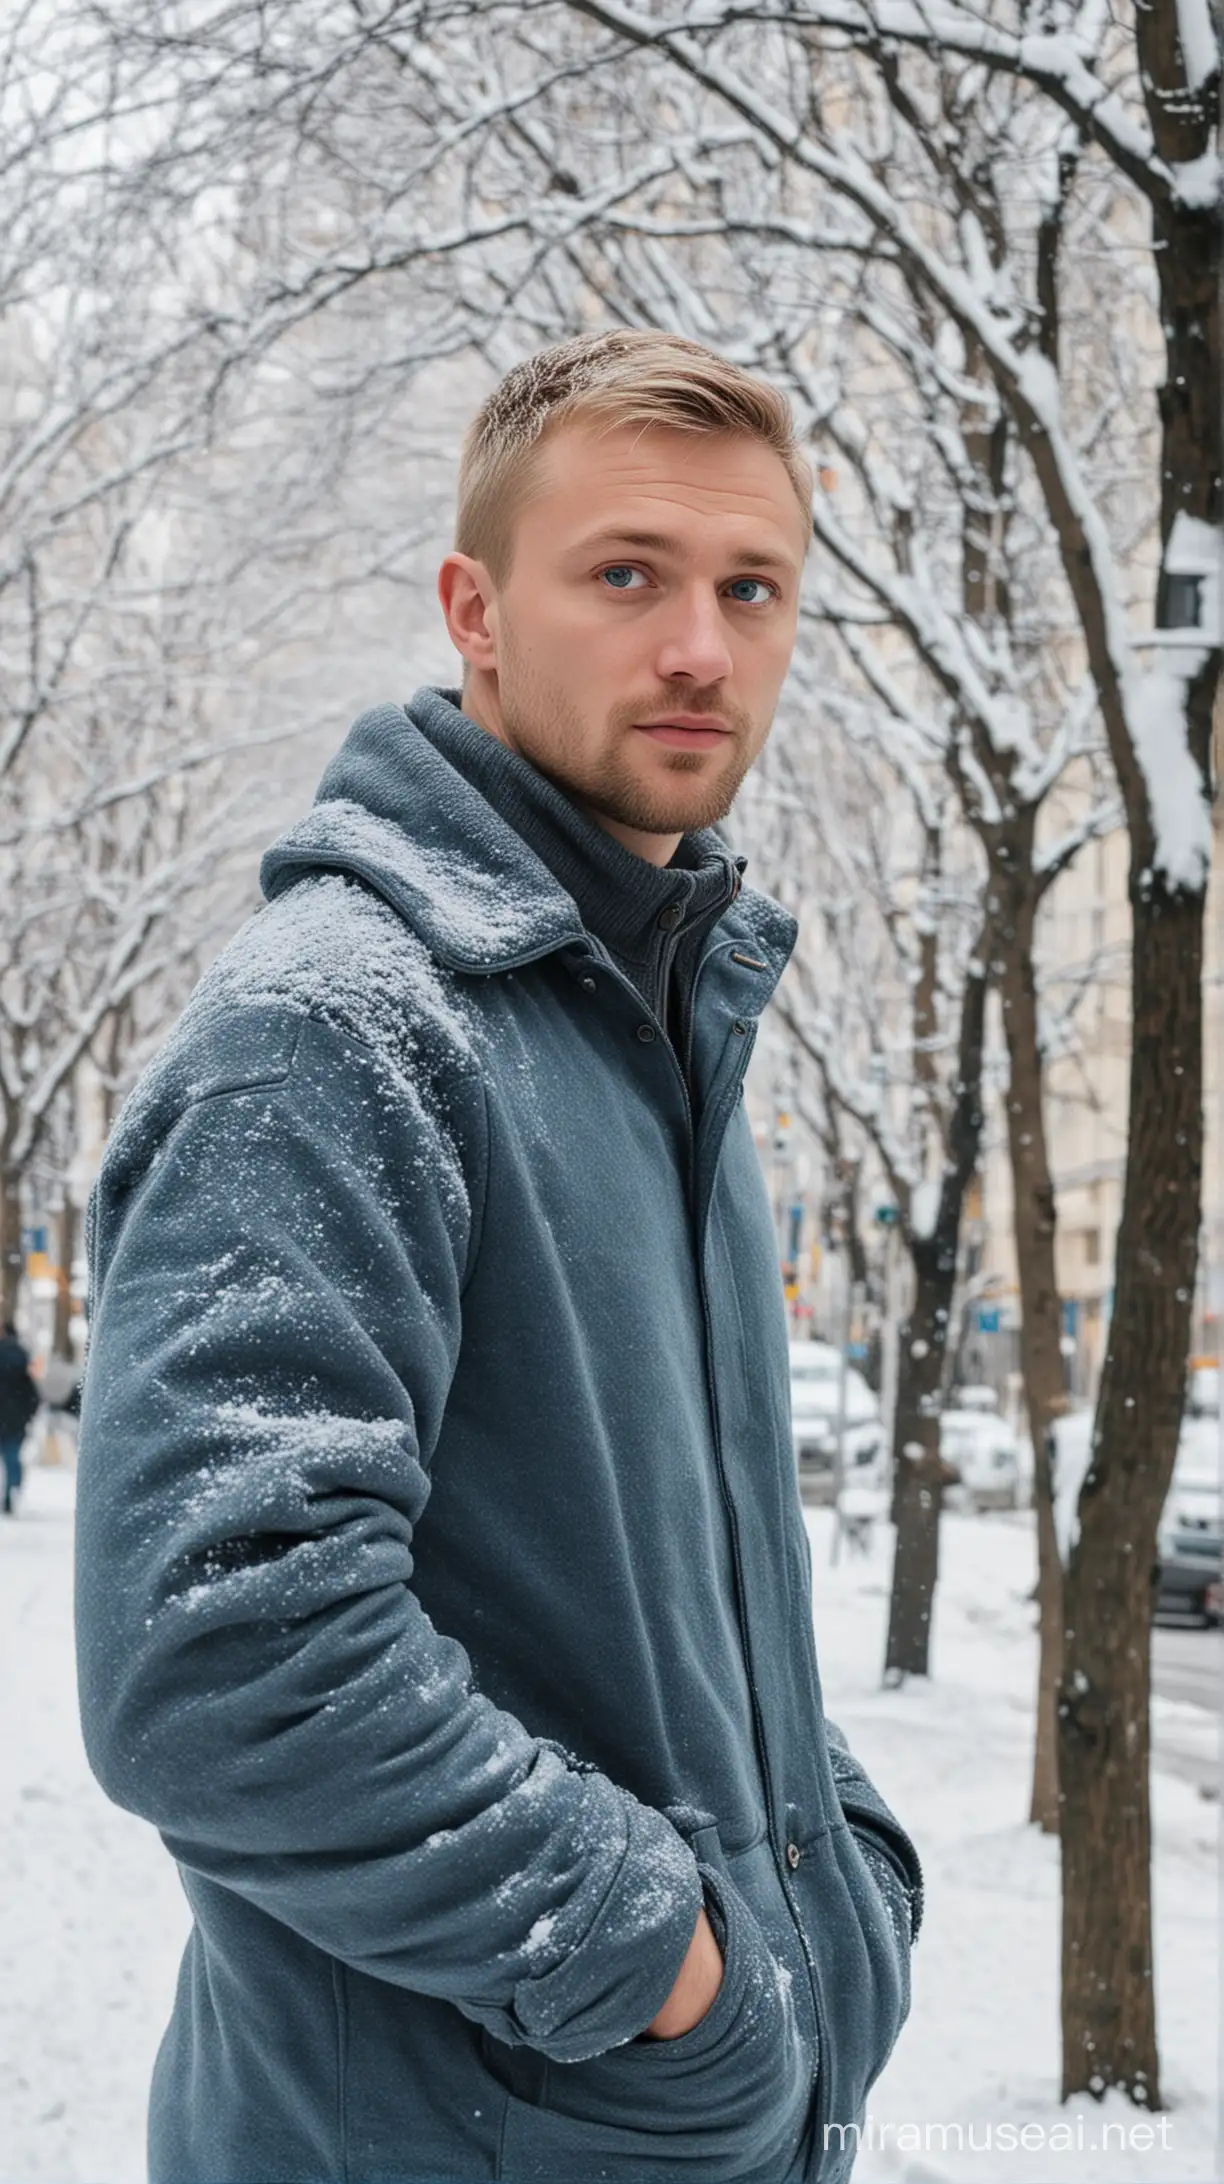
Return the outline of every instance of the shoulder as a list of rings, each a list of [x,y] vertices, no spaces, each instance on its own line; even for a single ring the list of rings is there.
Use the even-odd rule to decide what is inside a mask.
[[[249,918],[201,980],[180,1019],[129,1097],[118,1120],[106,1155],[109,1170],[140,1167],[154,1143],[188,1106],[219,1095],[287,1084],[308,1053],[330,1048],[375,1070],[384,1099],[406,1098],[418,1114],[423,1100],[435,1113],[445,1110],[447,1089],[475,1074],[475,1055],[459,978],[441,969],[401,917],[369,887],[342,874],[318,873],[303,878]],[[366,1072],[351,1066],[332,1085],[337,1099]]]
[[[374,889],[345,874],[321,872],[303,878],[256,913],[241,930],[200,985],[179,1027],[186,1033],[221,1020],[238,1029],[252,1014],[273,1011],[315,1020],[406,1064],[424,1051],[447,1055],[459,1068],[472,1060],[470,1031],[459,978],[440,967],[418,935]]]

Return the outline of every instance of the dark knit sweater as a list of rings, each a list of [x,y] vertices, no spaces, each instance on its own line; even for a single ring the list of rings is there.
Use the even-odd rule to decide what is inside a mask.
[[[414,722],[433,745],[521,836],[573,899],[586,926],[633,984],[666,1031],[687,1069],[687,1025],[692,976],[705,935],[737,895],[745,859],[733,857],[713,827],[684,835],[670,863],[661,868],[634,854],[581,810],[567,793],[532,764],[462,713],[457,691],[433,691],[428,704],[414,701]]]

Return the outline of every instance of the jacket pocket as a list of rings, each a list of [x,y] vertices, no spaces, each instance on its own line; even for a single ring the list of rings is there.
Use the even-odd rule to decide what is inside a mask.
[[[508,2184],[595,2184],[595,2180],[664,2180],[686,2173],[706,2184],[731,2184],[755,2175],[779,2184],[790,2174],[806,2127],[813,2060],[796,2018],[790,1974],[773,1956],[758,1921],[726,1873],[701,1863],[702,1880],[725,1921],[724,1976],[717,1997],[700,2023],[674,2040],[638,2039],[577,2064],[547,2063],[535,2102],[508,2093],[498,2176]]]
[[[827,2019],[826,2081],[823,2109],[825,2132],[861,2123],[868,2092],[886,2065],[909,2009],[909,1942],[896,1923],[894,1911],[850,1827],[842,1822],[804,1845],[794,1887],[812,1953],[819,1969]]]

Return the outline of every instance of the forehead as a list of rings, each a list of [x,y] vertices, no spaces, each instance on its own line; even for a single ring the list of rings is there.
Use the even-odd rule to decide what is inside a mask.
[[[799,565],[807,545],[806,531],[795,492],[782,459],[762,441],[741,434],[681,431],[633,424],[601,429],[578,422],[560,427],[543,441],[529,494],[519,516],[520,539],[565,552],[588,534],[656,532],[691,547],[767,546]]]

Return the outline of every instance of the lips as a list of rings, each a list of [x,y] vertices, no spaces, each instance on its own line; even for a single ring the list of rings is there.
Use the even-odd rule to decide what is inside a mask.
[[[673,748],[712,749],[731,733],[730,728],[712,716],[688,715],[675,715],[656,722],[636,724],[639,732],[658,742]]]

